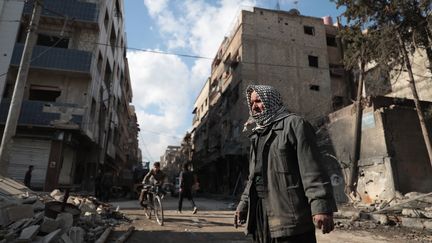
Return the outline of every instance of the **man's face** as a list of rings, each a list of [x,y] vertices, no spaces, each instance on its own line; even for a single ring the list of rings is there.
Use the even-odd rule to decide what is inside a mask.
[[[258,114],[264,111],[264,104],[261,100],[256,91],[253,91],[251,94],[250,100],[250,104],[249,104],[251,108],[252,112],[253,115]]]
[[[160,166],[154,166],[154,169],[156,172],[160,170]]]

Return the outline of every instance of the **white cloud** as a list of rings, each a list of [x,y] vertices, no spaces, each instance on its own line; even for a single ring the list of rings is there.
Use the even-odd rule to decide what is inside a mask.
[[[182,128],[183,123],[189,118],[191,104],[187,94],[192,92],[190,83],[188,67],[177,57],[152,53],[140,52],[129,52],[128,57],[133,90],[134,94],[133,100],[136,107],[138,119],[142,133],[140,139],[140,143],[144,157],[152,157],[151,160],[157,160],[168,144],[178,144],[180,141],[178,137],[182,137],[184,132]]]
[[[211,60],[203,59],[198,59],[188,66],[185,61],[175,56],[137,52],[129,52],[128,56],[131,72],[131,77],[134,95],[134,103],[137,108],[137,113],[141,131],[141,147],[144,159],[158,160],[168,145],[173,145],[181,143],[179,137],[183,137],[187,129],[191,127],[193,103],[210,73]],[[164,41],[160,44],[171,51],[209,57],[213,57],[224,37],[232,27],[241,8],[254,5],[255,0],[221,0],[208,2],[201,0],[186,0],[182,1],[172,0],[144,0],[144,4],[155,23],[151,24],[155,31],[159,31]],[[164,134],[153,134],[155,132]]]

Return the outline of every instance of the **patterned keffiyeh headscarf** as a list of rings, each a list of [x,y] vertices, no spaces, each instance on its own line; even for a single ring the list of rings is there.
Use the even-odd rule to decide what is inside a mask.
[[[256,123],[257,127],[255,129],[263,128],[269,125],[278,120],[282,119],[288,115],[288,111],[282,102],[281,95],[274,87],[266,85],[249,85],[246,90],[246,95],[248,103],[250,118],[245,126],[251,121]],[[253,114],[252,109],[250,105],[251,97],[251,92],[256,91],[262,102],[264,106],[264,111],[257,114]]]

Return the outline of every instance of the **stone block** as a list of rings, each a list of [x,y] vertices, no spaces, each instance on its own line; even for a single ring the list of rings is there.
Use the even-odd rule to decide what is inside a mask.
[[[34,213],[33,209],[31,205],[15,205],[17,206],[12,206],[6,209],[6,214],[9,220],[13,222],[24,218],[32,218],[34,214]]]

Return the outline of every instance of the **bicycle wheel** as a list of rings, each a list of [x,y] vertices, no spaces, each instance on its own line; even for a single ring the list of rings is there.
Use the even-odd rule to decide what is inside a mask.
[[[159,225],[163,226],[164,220],[164,216],[162,204],[160,196],[156,195],[154,199],[154,211],[156,219]]]

